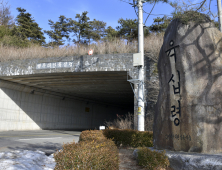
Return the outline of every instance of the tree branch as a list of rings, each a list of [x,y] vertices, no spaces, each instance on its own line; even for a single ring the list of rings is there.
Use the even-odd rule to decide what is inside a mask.
[[[202,8],[202,7],[206,1],[207,0],[203,0],[205,1],[202,1],[202,3],[198,9],[195,11],[197,11]]]

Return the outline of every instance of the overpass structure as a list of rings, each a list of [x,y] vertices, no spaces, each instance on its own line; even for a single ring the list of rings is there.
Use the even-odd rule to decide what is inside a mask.
[[[104,124],[105,120],[112,120],[116,118],[116,114],[120,115],[124,115],[129,112],[133,113],[137,109],[134,95],[127,78],[137,78],[137,71],[133,66],[133,54],[100,54],[102,55],[82,56],[58,57],[18,60],[9,61],[0,63],[0,131],[15,130],[59,129],[73,130],[90,129],[94,129]]]

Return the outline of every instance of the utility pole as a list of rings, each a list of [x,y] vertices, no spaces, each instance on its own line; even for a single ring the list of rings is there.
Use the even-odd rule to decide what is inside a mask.
[[[138,78],[140,82],[138,88],[138,131],[144,131],[144,124],[145,120],[144,109],[145,111],[144,104],[144,68],[144,39],[143,22],[143,5],[142,0],[138,0],[138,20],[138,54],[139,52],[142,58],[142,62],[141,66],[137,66],[139,67],[139,78]]]
[[[218,14],[219,30],[222,32],[222,18],[221,5],[221,0],[217,0]]]

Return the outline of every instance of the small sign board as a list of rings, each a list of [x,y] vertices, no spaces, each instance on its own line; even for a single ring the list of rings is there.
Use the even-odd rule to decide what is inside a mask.
[[[141,112],[142,111],[141,107],[138,107],[138,112]]]
[[[99,127],[100,130],[104,130],[105,128],[105,126],[99,126]]]
[[[73,67],[73,62],[56,62],[54,63],[40,63],[36,65],[36,69],[46,69],[61,68],[69,68]]]
[[[93,54],[93,50],[91,48],[88,52],[88,55],[92,55]]]

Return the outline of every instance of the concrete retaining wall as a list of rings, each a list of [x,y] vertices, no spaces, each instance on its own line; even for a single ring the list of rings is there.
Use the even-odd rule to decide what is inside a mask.
[[[57,57],[41,58],[29,59],[19,60],[15,60],[4,62],[0,62],[0,76],[32,75],[39,74],[54,73],[71,72],[69,73],[76,72],[93,72],[106,71],[104,72],[111,71],[128,71],[129,75],[133,78],[137,78],[137,70],[133,66],[133,54],[129,53],[124,54],[101,54],[89,56],[90,55],[78,56]]]

